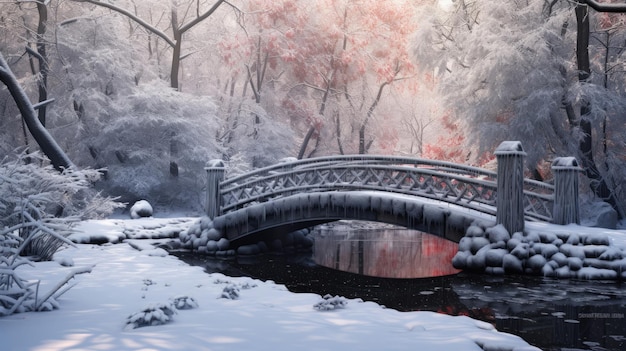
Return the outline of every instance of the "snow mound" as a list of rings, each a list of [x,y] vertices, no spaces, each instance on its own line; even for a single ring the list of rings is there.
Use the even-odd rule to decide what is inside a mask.
[[[68,239],[75,243],[88,244],[105,244],[110,243],[115,244],[120,243],[128,239],[173,239],[178,237],[181,232],[188,228],[190,224],[195,218],[160,218],[149,217],[135,219],[102,221],[98,220],[90,220],[79,222],[72,234],[68,235]]]
[[[131,207],[130,212],[130,216],[132,219],[136,219],[144,217],[152,217],[153,215],[153,209],[151,205],[148,201],[144,200],[139,200]]]

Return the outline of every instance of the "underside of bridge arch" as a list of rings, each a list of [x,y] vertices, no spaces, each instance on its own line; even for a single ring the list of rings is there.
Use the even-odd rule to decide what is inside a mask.
[[[418,230],[438,236],[454,242],[459,242],[466,230],[477,218],[469,214],[463,214],[450,210],[446,205],[423,201],[413,197],[380,192],[334,191],[302,194],[275,199],[267,202],[251,205],[215,218],[213,223],[214,227],[222,232],[233,244],[238,245],[275,238],[293,231],[343,219],[370,221],[391,224]]]

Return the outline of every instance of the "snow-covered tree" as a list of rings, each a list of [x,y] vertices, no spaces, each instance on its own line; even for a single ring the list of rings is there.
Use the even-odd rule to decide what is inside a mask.
[[[576,155],[582,160],[594,191],[602,197],[593,183],[625,178],[620,173],[624,168],[615,156],[623,153],[623,135],[626,131],[620,121],[624,108],[622,74],[611,74],[612,86],[606,87],[601,83],[606,77],[602,63],[606,58],[615,63],[620,62],[623,49],[615,46],[624,39],[622,31],[616,32],[611,41],[613,50],[605,51],[602,47],[603,40],[592,40],[589,49],[592,53],[590,79],[578,80],[579,67],[577,60],[577,34],[575,10],[578,6],[567,1],[547,1],[541,0],[497,2],[481,0],[471,1],[461,0],[446,8],[436,5],[424,9],[421,18],[430,24],[421,26],[415,40],[415,54],[420,67],[436,72],[436,79],[446,104],[467,129],[466,141],[470,145],[478,145],[479,154],[493,150],[502,140],[521,140],[528,154],[527,163],[530,170],[537,174],[541,164],[557,156]],[[599,29],[598,14],[590,12],[585,18],[591,21],[591,28]],[[620,191],[623,186],[616,181],[611,186],[610,192]],[[599,177],[592,176],[588,171],[593,167],[599,168]],[[602,39],[604,35],[591,29],[592,38]],[[609,123],[608,134],[603,134],[602,121]],[[609,150],[602,152],[602,140],[606,141]],[[596,158],[589,158],[591,151]],[[600,135],[600,141],[592,138]]]
[[[234,70],[244,74],[250,83],[249,94],[258,100],[271,98],[279,106],[285,119],[304,134],[299,156],[327,153],[367,153],[379,134],[386,139],[380,143],[381,149],[389,148],[398,130],[378,131],[385,117],[379,107],[391,96],[400,92],[399,88],[416,82],[412,64],[407,51],[408,35],[413,29],[411,23],[415,4],[403,1],[387,2],[359,0],[334,0],[313,2],[298,0],[271,1],[248,1],[242,8],[244,14],[238,22],[242,28],[237,35],[228,37],[219,44],[225,62],[233,66]]]
[[[204,182],[202,170],[206,160],[218,157],[221,153],[216,137],[220,122],[216,119],[215,106],[211,98],[177,92],[159,79],[154,66],[144,64],[142,53],[131,49],[133,45],[120,24],[124,21],[119,16],[85,17],[64,22],[57,30],[57,46],[58,60],[52,65],[62,78],[62,84],[57,87],[57,100],[49,110],[50,119],[49,128],[78,165],[106,169],[106,176],[97,186],[129,203],[144,197],[157,205],[174,201],[191,206],[198,206],[198,192]]]
[[[171,87],[175,89],[179,89],[179,76],[181,61],[184,58],[182,50],[183,46],[183,35],[213,14],[226,0],[218,0],[208,6],[204,1],[190,1],[180,5],[184,9],[182,14],[179,14],[179,5],[178,1],[174,1],[170,2],[169,15],[169,23],[172,34],[168,35],[136,14],[125,8],[108,2],[104,2],[97,0],[73,0],[79,2],[85,2],[106,8],[116,12],[128,18],[144,28],[153,35],[165,41],[172,49],[171,69],[169,77]],[[134,4],[136,10],[138,5]]]

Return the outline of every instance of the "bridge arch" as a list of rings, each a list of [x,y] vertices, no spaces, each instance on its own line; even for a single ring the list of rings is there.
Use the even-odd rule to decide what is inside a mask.
[[[362,220],[396,225],[425,232],[458,243],[465,233],[467,228],[479,217],[449,208],[444,204],[420,200],[410,196],[389,195],[389,193],[365,191],[336,191],[332,192],[318,192],[295,195],[253,205],[236,210],[215,218],[212,225],[225,234],[226,238],[237,245],[257,242],[261,236],[265,239],[292,231],[339,220]]]

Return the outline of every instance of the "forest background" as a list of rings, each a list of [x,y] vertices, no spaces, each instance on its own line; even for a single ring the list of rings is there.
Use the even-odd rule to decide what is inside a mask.
[[[39,120],[77,168],[98,170],[90,180],[102,194],[130,203],[145,198],[157,206],[202,208],[205,162],[217,158],[227,160],[230,174],[274,163],[285,157],[302,158],[333,154],[375,153],[423,157],[493,168],[492,150],[503,140],[521,140],[527,154],[528,177],[550,180],[550,163],[557,156],[576,156],[584,170],[581,190],[591,199],[607,201],[622,218],[626,210],[625,65],[626,34],[623,14],[596,11],[571,0],[517,0],[498,2],[483,0],[400,0],[386,1],[364,0],[218,0],[118,1],[70,0],[20,1],[0,1],[0,52],[8,65],[0,67],[0,78],[11,72],[34,104],[41,103],[36,112]],[[47,160],[31,154],[39,148],[10,91],[0,85],[0,154],[4,169],[26,164],[54,171]]]

